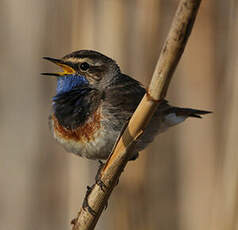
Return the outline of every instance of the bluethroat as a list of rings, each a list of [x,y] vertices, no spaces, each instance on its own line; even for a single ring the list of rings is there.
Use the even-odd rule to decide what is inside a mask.
[[[60,59],[45,57],[43,58],[61,67],[63,71],[54,73],[42,73],[45,75],[56,76],[57,81],[56,94],[52,100],[52,113],[49,118],[49,124],[53,137],[68,151],[90,159],[106,159],[109,155],[115,143],[123,128],[130,118],[146,92],[145,88],[136,80],[122,73],[119,67],[114,60],[98,52],[90,50],[80,50],[69,54]],[[136,144],[135,152],[131,155],[131,159],[136,158],[139,151],[145,148],[153,139],[158,134],[182,122],[189,117],[201,118],[201,115],[209,113],[209,111],[198,110],[189,108],[171,107],[165,99],[158,107],[145,131]]]

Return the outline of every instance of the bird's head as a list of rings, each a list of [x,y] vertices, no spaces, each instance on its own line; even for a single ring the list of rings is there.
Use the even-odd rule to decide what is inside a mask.
[[[61,59],[57,59],[48,57],[43,58],[54,63],[62,68],[63,72],[49,73],[41,73],[44,75],[57,76],[57,85],[56,94],[61,94],[70,91],[75,88],[86,87],[94,88],[103,91],[110,83],[114,76],[118,75],[120,72],[118,65],[113,60],[102,54],[98,52],[89,50],[81,50],[69,54],[65,56]]]

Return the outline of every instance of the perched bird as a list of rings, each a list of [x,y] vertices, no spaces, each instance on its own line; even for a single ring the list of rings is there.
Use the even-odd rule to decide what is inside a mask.
[[[52,106],[53,110],[49,118],[49,125],[54,138],[68,151],[90,159],[106,159],[109,155],[115,143],[123,128],[132,115],[146,91],[144,87],[136,80],[122,73],[119,67],[114,60],[98,52],[89,50],[80,50],[69,54],[60,59],[45,57],[43,58],[52,62],[61,67],[64,71],[55,73],[42,73],[46,75],[56,76],[57,81],[56,94],[53,98]],[[139,151],[145,148],[147,144],[151,142],[155,136],[170,127],[179,124],[189,117],[201,118],[201,115],[209,113],[208,111],[199,110],[187,108],[182,108],[171,106],[164,100],[158,107],[145,131],[139,139],[136,144],[135,152],[131,154],[131,159],[135,159]]]

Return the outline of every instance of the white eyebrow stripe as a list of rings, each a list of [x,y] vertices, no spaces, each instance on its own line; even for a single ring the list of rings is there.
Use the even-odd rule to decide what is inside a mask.
[[[86,58],[69,58],[64,61],[66,61],[74,63],[79,63],[86,62],[91,65],[96,66],[102,66],[102,63],[98,62],[93,62],[92,59]]]

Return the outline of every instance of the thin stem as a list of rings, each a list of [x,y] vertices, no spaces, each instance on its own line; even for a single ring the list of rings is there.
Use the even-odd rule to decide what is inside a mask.
[[[116,185],[122,172],[126,165],[128,157],[134,146],[134,142],[143,132],[150,120],[159,103],[166,95],[171,78],[183,52],[194,23],[201,0],[181,0],[178,7],[168,35],[163,47],[154,72],[149,88],[148,93],[143,98],[118,142],[113,152],[108,159],[104,167],[101,171],[98,179],[86,196],[88,207],[82,207],[78,215],[73,221],[73,230],[90,230],[94,229],[101,214],[115,185]]]

